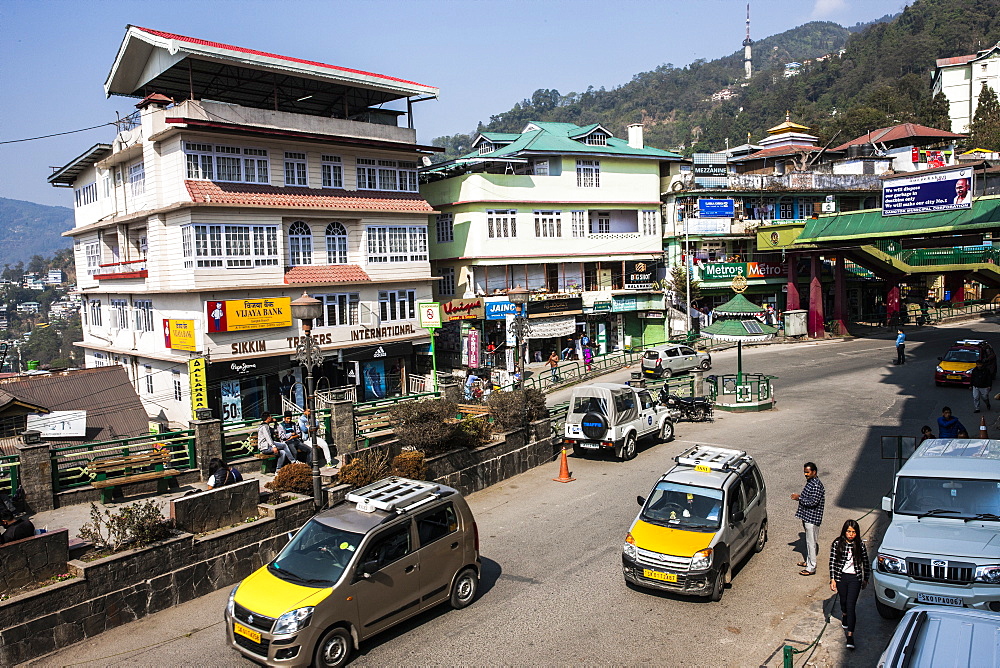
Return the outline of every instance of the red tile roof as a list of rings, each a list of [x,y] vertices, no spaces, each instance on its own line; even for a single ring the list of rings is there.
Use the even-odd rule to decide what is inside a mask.
[[[949,131],[936,129],[913,123],[907,123],[876,130],[841,145],[831,150],[838,151],[843,151],[852,145],[862,145],[874,142],[886,143],[915,138],[941,139],[960,138],[965,138],[967,135],[957,134]]]
[[[345,211],[369,211],[415,213],[433,213],[433,209],[418,193],[351,191],[336,189],[325,189],[321,190],[302,187],[282,187],[237,183],[221,183],[206,181],[185,180],[188,193],[194,202],[230,205],[293,208],[309,208]]]
[[[293,266],[285,272],[284,281],[287,284],[324,283],[335,283],[367,281],[371,280],[367,273],[357,265],[327,265],[309,266]]]
[[[731,159],[731,162],[742,162],[786,155],[793,155],[805,152],[817,152],[821,150],[821,147],[807,144],[793,144],[767,148],[761,150],[743,157]]]
[[[964,64],[969,62],[978,57],[976,53],[975,54],[967,55],[945,58],[936,59],[936,66],[939,67]]]
[[[177,34],[134,26],[137,29],[155,36],[204,46],[271,58],[339,71],[345,72],[408,84],[423,86],[427,85],[386,75],[374,73],[291,57],[205,40],[185,36]]]

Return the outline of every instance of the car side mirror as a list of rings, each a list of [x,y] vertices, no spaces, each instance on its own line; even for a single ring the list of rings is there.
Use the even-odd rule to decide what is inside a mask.
[[[745,521],[745,515],[744,511],[737,511],[732,514],[731,519],[733,523],[739,523]]]
[[[637,496],[636,498],[637,500],[637,504],[641,506],[645,504],[646,499],[645,498],[641,496]]]
[[[291,531],[287,533],[287,539],[289,543],[292,540],[296,533],[295,531]]]
[[[890,512],[892,511],[892,500],[891,496],[882,496],[881,508],[883,511]]]
[[[370,579],[373,573],[375,573],[378,569],[378,564],[377,560],[369,560],[362,563],[359,569],[359,574],[366,579]]]

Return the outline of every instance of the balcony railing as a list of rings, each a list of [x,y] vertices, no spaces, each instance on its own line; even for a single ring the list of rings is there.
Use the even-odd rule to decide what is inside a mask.
[[[133,278],[146,278],[148,274],[146,259],[142,258],[143,259],[129,260],[119,262],[100,264],[98,270],[92,277],[98,280],[103,280]]]
[[[899,243],[891,240],[878,240],[873,245],[879,250],[900,260],[911,266],[963,265],[978,264],[1000,264],[1000,249],[992,247],[968,248],[902,249]]]

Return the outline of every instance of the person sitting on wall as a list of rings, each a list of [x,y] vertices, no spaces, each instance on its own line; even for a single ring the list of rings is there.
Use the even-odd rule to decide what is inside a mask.
[[[293,463],[297,462],[296,456],[290,447],[285,443],[281,441],[275,441],[271,425],[274,420],[270,413],[264,412],[261,417],[262,422],[258,430],[258,449],[261,454],[278,456],[276,471],[280,469],[285,463]]]
[[[223,462],[218,458],[211,458],[209,466],[210,477],[206,485],[211,489],[243,481],[242,475],[239,470]]]
[[[35,536],[35,527],[25,516],[17,517],[6,508],[0,508],[0,525],[4,529],[0,537],[0,544],[12,542]]]
[[[312,415],[312,409],[306,408],[298,420],[298,425],[304,441],[307,441],[311,445],[313,441],[313,434],[316,430],[316,446],[321,450],[324,455],[327,466],[333,466],[334,460],[329,445],[325,439],[319,433],[319,428],[318,421],[315,427],[311,427]]]
[[[286,443],[294,452],[301,454],[306,463],[311,463],[312,453],[312,448],[304,442],[301,431],[296,423],[292,419],[292,415],[291,411],[284,411],[282,422],[278,423],[277,431],[279,440]]]

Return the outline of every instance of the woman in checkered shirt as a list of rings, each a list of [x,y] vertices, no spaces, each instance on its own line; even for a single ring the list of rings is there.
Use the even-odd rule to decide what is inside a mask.
[[[840,536],[834,540],[831,546],[829,567],[831,576],[830,587],[833,592],[839,593],[839,597],[842,614],[842,625],[846,634],[846,648],[855,649],[854,635],[856,620],[856,604],[861,590],[866,587],[871,577],[871,568],[866,549],[861,537],[860,527],[855,520],[849,519],[844,523]]]

